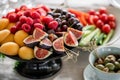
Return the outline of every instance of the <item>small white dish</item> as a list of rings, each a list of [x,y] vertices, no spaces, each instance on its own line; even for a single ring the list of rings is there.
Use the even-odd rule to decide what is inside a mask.
[[[95,73],[93,69],[89,64],[84,70],[83,74],[84,80],[97,80],[101,80],[99,79],[98,78]]]

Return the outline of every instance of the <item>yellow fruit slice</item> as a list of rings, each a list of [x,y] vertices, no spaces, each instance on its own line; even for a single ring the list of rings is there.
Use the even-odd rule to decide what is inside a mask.
[[[0,42],[0,44],[3,44],[7,42],[13,42],[14,40],[14,34],[10,33],[4,40]]]
[[[20,48],[18,54],[21,59],[29,60],[33,58],[34,58],[34,50],[33,49],[26,46],[24,46]]]
[[[16,23],[9,23],[7,27],[5,28],[10,30],[11,28],[11,27],[15,26]]]
[[[28,33],[24,32],[26,31],[21,30],[19,31],[17,31],[14,36],[14,41],[18,44],[20,45],[18,46],[24,46],[25,45],[23,41],[25,38],[29,36]]]
[[[10,31],[6,29],[2,30],[0,32],[0,42],[4,40],[10,33]]]
[[[1,53],[11,56],[17,55],[19,50],[19,45],[14,42],[6,42],[8,43],[3,43],[5,44],[1,45],[0,50]]]
[[[1,19],[0,20],[0,30],[1,30],[5,29],[8,25],[9,24],[9,20],[7,18],[3,18]]]

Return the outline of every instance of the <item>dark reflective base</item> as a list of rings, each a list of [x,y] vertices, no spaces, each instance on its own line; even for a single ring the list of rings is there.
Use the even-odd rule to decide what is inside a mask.
[[[45,62],[20,62],[16,68],[15,66],[15,70],[21,75],[28,78],[35,79],[42,79],[50,77],[55,74],[60,70],[62,66],[62,62],[61,59],[55,59],[57,60],[53,60]]]

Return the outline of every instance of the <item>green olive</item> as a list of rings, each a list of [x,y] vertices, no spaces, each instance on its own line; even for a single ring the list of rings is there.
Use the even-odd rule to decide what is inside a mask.
[[[117,61],[114,62],[116,68],[119,69],[120,69],[120,63]]]
[[[120,62],[120,58],[116,61]]]
[[[99,64],[95,66],[97,67],[95,68],[97,68],[101,70],[102,70],[106,67],[103,66],[105,65]]]
[[[103,64],[104,62],[100,57],[97,62],[99,64]]]
[[[108,72],[109,72],[109,68],[105,67],[103,70],[103,71]]]
[[[107,67],[108,67],[110,71],[113,71],[115,69],[115,65],[112,63],[108,63],[104,66]]]
[[[105,59],[105,61],[112,62],[110,61],[114,62],[116,59],[117,58],[113,55],[108,55]]]

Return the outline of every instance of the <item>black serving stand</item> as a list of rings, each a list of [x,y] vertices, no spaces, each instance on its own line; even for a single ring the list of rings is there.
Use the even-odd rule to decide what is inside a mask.
[[[45,59],[41,60],[34,59],[30,60],[24,60],[20,58],[17,56],[7,56],[10,58],[17,60],[19,62],[17,66],[15,66],[15,70],[21,75],[28,78],[33,79],[42,79],[50,77],[57,73],[62,67],[62,62],[61,57],[65,56],[64,52],[63,54],[61,54],[53,53],[52,55]]]

